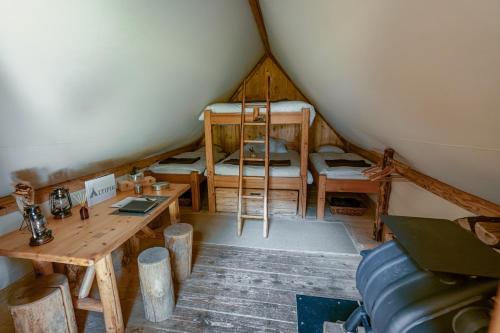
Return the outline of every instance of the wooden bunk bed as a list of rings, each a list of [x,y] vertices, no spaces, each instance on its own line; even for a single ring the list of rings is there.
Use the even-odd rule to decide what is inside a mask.
[[[200,188],[202,183],[206,180],[206,176],[195,171],[188,174],[175,174],[159,173],[155,173],[151,171],[147,171],[147,174],[152,176],[158,181],[167,181],[171,183],[180,184],[190,184],[191,196],[192,212],[199,212],[201,208],[201,194]]]
[[[310,160],[310,169],[317,188],[316,213],[316,218],[320,219],[324,218],[326,195],[329,192],[352,193],[364,193],[369,194],[378,193],[380,184],[380,182],[367,179],[343,179],[329,178],[324,174],[320,174],[321,170],[317,170],[313,162]]]
[[[303,108],[299,111],[289,112],[274,112],[271,108],[271,125],[300,125],[300,173],[298,177],[281,177],[269,176],[269,190],[291,190],[298,191],[298,215],[305,216],[307,200],[308,152],[308,142],[311,110],[308,108]],[[207,109],[203,113],[204,121],[205,143],[206,151],[207,173],[209,212],[216,213],[217,189],[224,188],[239,189],[238,176],[230,175],[231,176],[215,174],[215,165],[213,155],[213,141],[212,126],[225,125],[240,125],[241,117],[241,113],[217,113]],[[264,185],[263,180],[252,177],[243,177],[244,188],[259,189],[263,189]],[[245,112],[245,121],[252,121],[252,117],[256,112],[254,108],[254,113],[250,112]]]
[[[199,157],[199,160],[189,164],[175,164],[175,160],[172,164],[168,164],[162,169],[161,164],[160,166],[161,161],[158,162],[149,167],[147,174],[153,176],[158,181],[166,181],[177,184],[190,184],[191,192],[191,198],[192,210],[195,212],[199,212],[201,208],[201,185],[207,178],[204,174],[206,168],[204,158],[201,154],[197,154],[204,147],[202,147],[197,150],[180,154],[170,158],[170,159]],[[221,159],[226,155],[220,152],[217,155],[217,160]]]
[[[370,194],[377,193],[377,198],[375,219],[373,229],[373,235],[375,240],[380,241],[384,238],[383,232],[384,232],[383,224],[381,220],[382,215],[387,214],[391,189],[391,184],[392,174],[395,173],[395,168],[391,165],[395,153],[393,149],[387,148],[384,152],[383,156],[377,164],[370,167],[356,167],[351,173],[353,177],[349,177],[350,170],[341,174],[331,173],[325,168],[317,170],[325,164],[318,164],[319,154],[309,154],[310,167],[317,189],[317,218],[323,219],[327,192],[336,192],[365,193]],[[360,163],[362,159],[370,165],[369,161],[358,155],[353,153],[342,153],[333,155],[339,155],[340,159],[355,160]]]

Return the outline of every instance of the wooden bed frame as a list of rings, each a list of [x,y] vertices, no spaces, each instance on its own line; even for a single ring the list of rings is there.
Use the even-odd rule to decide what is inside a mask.
[[[340,192],[363,193],[379,193],[380,181],[375,181],[360,179],[328,179],[326,175],[320,175],[311,160],[310,162],[310,169],[312,173],[314,181],[317,187],[317,205],[316,218],[320,219],[324,218],[324,214],[326,197],[326,193],[331,192]]]
[[[189,174],[177,174],[155,173],[148,170],[147,174],[152,176],[158,181],[167,181],[171,183],[180,184],[190,184],[191,191],[192,207],[192,212],[199,212],[201,208],[201,196],[200,185],[207,179],[204,175],[197,172],[193,171]]]
[[[298,215],[305,216],[307,201],[307,182],[308,144],[310,112],[309,108],[304,108],[299,112],[281,112],[271,113],[270,122],[271,125],[299,124],[301,127],[300,150],[300,177],[269,177],[269,189],[292,190],[297,190],[299,194]],[[206,153],[209,212],[214,213],[216,210],[216,188],[238,188],[238,176],[229,176],[215,175],[214,169],[212,127],[214,125],[240,125],[241,113],[214,113],[209,110],[204,110],[205,145]],[[260,179],[243,178],[244,188],[251,188],[260,189],[264,188],[264,181]],[[245,121],[252,121],[253,116],[251,112],[245,112]]]

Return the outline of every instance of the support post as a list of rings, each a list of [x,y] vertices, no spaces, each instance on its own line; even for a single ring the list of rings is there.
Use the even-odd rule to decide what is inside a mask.
[[[389,176],[384,179],[381,179],[378,192],[376,211],[375,220],[373,230],[373,238],[377,241],[381,242],[384,238],[384,225],[382,221],[382,215],[386,215],[388,211],[391,189],[392,185]],[[380,163],[380,167],[382,170],[389,166],[392,162],[395,153],[393,149],[389,148],[385,149],[383,157]]]
[[[301,183],[301,189],[299,193],[299,213],[303,219],[306,215],[307,205],[307,187],[308,165],[309,148],[308,144],[309,140],[309,129],[310,109],[304,108],[302,112],[301,137],[300,157],[301,161],[300,167]]]
[[[204,114],[204,121],[205,143],[207,175],[208,199],[210,213],[215,213],[216,209],[215,185],[214,182],[214,166],[213,149],[212,130],[211,115],[211,111],[205,109]]]
[[[327,180],[326,175],[320,175],[322,174],[318,175],[317,194],[317,209],[316,213],[317,219],[322,219],[324,218],[324,214],[326,197],[326,184]]]

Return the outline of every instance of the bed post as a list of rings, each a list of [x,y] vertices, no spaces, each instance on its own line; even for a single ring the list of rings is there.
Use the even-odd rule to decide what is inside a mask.
[[[299,192],[299,214],[304,218],[306,214],[307,206],[307,187],[308,165],[308,160],[309,150],[308,145],[309,133],[309,129],[310,109],[304,107],[302,110],[301,137],[300,158],[301,162],[300,171],[302,186],[301,184],[301,189]]]
[[[194,212],[199,212],[201,208],[201,204],[200,183],[200,174],[196,171],[192,171],[190,175],[191,192],[192,210]]]
[[[316,213],[317,219],[322,219],[324,218],[324,214],[326,197],[326,187],[327,179],[326,175],[322,175],[320,174],[318,175],[317,188],[317,211]]]
[[[373,237],[375,240],[380,242],[384,240],[384,225],[382,221],[382,215],[386,215],[388,212],[389,202],[391,190],[391,181],[389,176],[380,180],[378,192],[377,201],[375,220],[373,230]],[[389,166],[392,160],[395,153],[393,149],[387,148],[389,149],[385,149],[383,158],[380,162],[380,167],[382,170]]]
[[[211,115],[211,111],[205,109],[204,114],[204,120],[205,142],[207,177],[208,196],[209,210],[210,213],[215,213],[216,207],[215,189],[214,182],[214,166],[213,151],[212,130]]]

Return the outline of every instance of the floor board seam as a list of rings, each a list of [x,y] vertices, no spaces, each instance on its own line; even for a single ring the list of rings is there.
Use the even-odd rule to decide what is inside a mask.
[[[270,272],[261,270],[241,269],[236,269],[238,268],[220,266],[210,265],[197,264],[197,267],[202,267],[218,269],[233,270],[233,271],[244,272],[260,273],[269,274],[273,274],[292,277],[303,278],[310,278],[321,279],[332,280],[330,279],[339,280],[352,280],[352,278],[334,277],[325,277],[314,275],[304,275],[290,274],[278,272]]]
[[[206,312],[210,312],[237,317],[242,317],[262,320],[271,321],[289,324],[293,324],[297,322],[295,321],[287,321],[268,318],[264,317],[260,317],[248,315],[234,313],[222,311],[218,311],[193,307],[181,306],[177,307],[196,311]]]
[[[348,268],[336,268],[332,267],[324,266],[324,263],[313,265],[290,264],[288,264],[279,262],[267,261],[259,260],[258,262],[256,261],[255,263],[260,265],[261,264],[267,264],[280,265],[293,267],[314,268],[330,269],[334,271],[345,271],[356,272],[356,269]],[[195,256],[197,260],[199,257],[205,258],[212,258],[212,256],[206,255],[201,255],[199,254]],[[245,259],[235,258],[239,261],[245,262]],[[198,264],[197,265],[211,266],[212,265]],[[335,263],[337,264],[334,260],[331,264]]]
[[[245,299],[246,301],[254,303],[260,303],[274,305],[284,306],[292,308],[293,309],[291,310],[296,309],[296,305],[292,304],[281,303],[271,302],[256,300],[249,299]],[[209,295],[207,294],[199,293],[187,291],[184,291],[185,294],[198,295]],[[241,298],[226,296],[219,296],[222,297],[230,299],[237,299],[235,300],[241,299]]]

